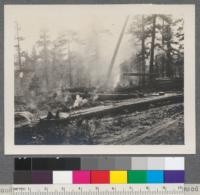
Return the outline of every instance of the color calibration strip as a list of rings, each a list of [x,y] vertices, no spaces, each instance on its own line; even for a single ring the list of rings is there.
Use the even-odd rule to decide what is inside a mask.
[[[145,184],[176,183],[184,183],[184,157],[152,157],[148,158],[142,157],[136,157],[132,158],[124,157],[104,158],[98,157],[100,158],[86,158],[82,159],[78,158],[16,158],[15,160],[14,184]]]

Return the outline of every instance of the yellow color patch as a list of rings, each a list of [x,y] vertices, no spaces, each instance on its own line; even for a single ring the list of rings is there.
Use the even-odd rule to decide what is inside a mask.
[[[127,184],[127,171],[110,171],[110,184]]]

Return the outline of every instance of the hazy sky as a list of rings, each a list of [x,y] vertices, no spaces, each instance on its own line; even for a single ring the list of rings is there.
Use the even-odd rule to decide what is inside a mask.
[[[42,29],[48,29],[51,38],[55,38],[60,33],[68,30],[72,30],[78,32],[82,39],[87,39],[91,35],[91,31],[95,30],[99,35],[102,39],[109,34],[103,32],[108,29],[111,33],[109,37],[113,43],[113,46],[118,37],[125,19],[128,14],[123,12],[121,13],[114,9],[115,10],[105,9],[102,13],[102,9],[98,7],[91,9],[86,8],[84,5],[82,9],[80,6],[34,6],[30,6],[26,9],[21,10],[20,6],[14,9],[15,20],[20,24],[21,28],[21,33],[25,38],[23,46],[28,49],[38,40],[39,34]]]
[[[108,30],[113,34],[110,34],[109,39],[109,45],[114,46],[120,33],[122,26],[127,15],[131,16],[144,13],[146,14],[151,13],[155,13],[155,10],[158,12],[163,13],[162,6],[157,9],[151,9],[151,4],[147,7],[136,7],[136,5],[95,5],[91,6],[87,5],[26,5],[8,5],[5,10],[5,13],[12,14],[12,18],[20,24],[21,28],[21,32],[25,38],[25,40],[23,44],[24,48],[29,50],[30,48],[38,39],[41,29],[48,29],[52,38],[54,38],[61,32],[69,30],[77,31],[83,39],[87,39],[91,35],[91,31],[94,30],[99,34],[99,37],[103,39],[108,37],[108,34],[102,32]],[[114,48],[104,47],[105,53],[109,53],[109,49],[113,50]],[[122,43],[126,42],[126,34]],[[177,10],[174,10],[175,12],[172,14],[176,15]],[[168,9],[164,9],[166,11],[170,12]],[[104,44],[108,46],[108,42]],[[127,30],[130,23],[128,23]],[[171,13],[173,10],[171,8]]]
[[[81,40],[83,40],[85,44],[81,46],[71,43],[71,49],[82,53],[86,57],[93,53],[92,48],[89,52],[88,48],[96,45],[98,46],[99,58],[100,59],[99,64],[102,65],[96,67],[98,73],[107,71],[109,65],[116,45],[118,39],[128,13],[124,11],[120,11],[120,8],[112,9],[108,8],[102,9],[102,7],[96,6],[91,9],[86,6],[28,6],[23,8],[20,8],[24,6],[16,6],[12,13],[15,17],[14,19],[18,22],[21,28],[20,34],[26,39],[22,43],[22,49],[30,52],[33,46],[39,38],[39,35],[42,29],[46,29],[49,31],[50,39],[52,40],[56,38],[60,33],[71,30],[77,32]],[[117,57],[114,70],[118,72],[119,68],[119,64],[130,57],[130,55],[134,53],[134,49],[130,40],[130,35],[127,33],[125,33],[124,37],[121,43],[119,51]],[[130,20],[127,26],[126,32],[130,24]]]

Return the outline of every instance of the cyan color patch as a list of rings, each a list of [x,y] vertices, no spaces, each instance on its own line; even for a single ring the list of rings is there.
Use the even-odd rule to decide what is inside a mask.
[[[164,183],[164,171],[158,170],[154,170],[150,171],[147,171],[147,183]]]

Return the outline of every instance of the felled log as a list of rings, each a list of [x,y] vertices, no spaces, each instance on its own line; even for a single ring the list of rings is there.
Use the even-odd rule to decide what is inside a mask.
[[[166,95],[158,96],[152,96],[144,98],[133,99],[129,99],[129,100],[111,104],[109,105],[103,105],[94,107],[70,112],[65,114],[65,117],[58,119],[49,120],[45,119],[41,120],[41,122],[49,121],[56,122],[67,122],[71,120],[78,119],[89,119],[95,117],[100,118],[111,115],[124,114],[122,113],[133,112],[139,110],[143,110],[147,109],[152,106],[161,106],[167,104],[182,102],[183,102],[183,95],[181,94],[164,94]]]

